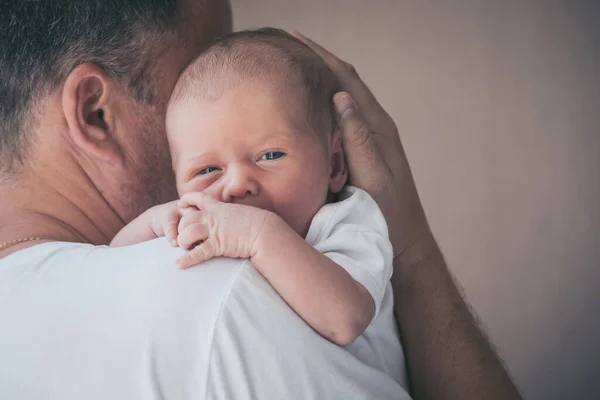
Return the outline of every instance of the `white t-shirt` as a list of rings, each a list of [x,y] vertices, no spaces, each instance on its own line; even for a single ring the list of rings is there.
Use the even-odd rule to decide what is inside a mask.
[[[390,376],[319,336],[294,313],[255,269],[247,261],[218,258],[184,271],[176,269],[176,261],[184,252],[173,247],[163,238],[132,246],[116,248],[68,243],[44,243],[19,251],[0,259],[0,398],[13,400],[30,399],[112,399],[173,399],[177,400],[196,399],[409,399],[406,391]],[[365,346],[364,353],[375,351]]]
[[[346,186],[338,196],[338,201],[323,206],[312,220],[306,239],[309,244],[342,267],[359,283],[366,288],[373,298],[375,306],[375,317],[366,330],[356,341],[345,348],[364,362],[387,373],[406,388],[407,380],[403,352],[394,320],[393,309],[393,295],[390,282],[393,268],[393,250],[388,235],[387,223],[376,203],[368,193],[356,187]]]

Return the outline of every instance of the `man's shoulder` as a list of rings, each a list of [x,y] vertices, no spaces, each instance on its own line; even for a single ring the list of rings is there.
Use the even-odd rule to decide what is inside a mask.
[[[36,285],[36,297],[54,299],[58,293],[65,294],[92,309],[121,313],[125,310],[131,310],[130,318],[151,320],[164,317],[159,313],[173,311],[186,312],[189,317],[213,319],[225,299],[241,268],[248,265],[247,261],[223,258],[217,258],[186,270],[179,270],[177,260],[184,252],[180,249],[172,247],[165,239],[157,239],[136,245],[121,247],[112,247],[70,243],[46,243],[23,250],[0,261],[0,276],[8,292],[14,293],[13,289],[25,289],[23,277],[32,278],[25,281]]]
[[[384,372],[364,363],[345,349],[330,342],[319,335],[295,313],[261,275],[250,268],[241,268],[237,281],[221,310],[214,331],[210,354],[206,398],[217,399],[328,399],[349,398],[406,399],[410,398],[398,384]]]
[[[78,398],[143,398],[158,397],[183,399],[282,398],[322,399],[335,398],[401,398],[401,388],[385,374],[362,363],[346,351],[319,336],[295,314],[266,281],[247,261],[218,258],[183,271],[177,269],[176,260],[182,253],[161,239],[134,246],[113,248],[71,244],[48,244],[36,246],[0,260],[0,315],[5,323],[0,333],[0,366],[11,365],[10,374],[0,378],[0,386],[5,385],[19,398],[38,398],[58,387],[70,391],[57,394],[56,398],[69,398],[68,393],[79,393]],[[36,377],[36,385],[31,385],[28,377]],[[129,395],[115,397],[115,390]]]
[[[200,265],[184,270],[178,268],[177,261],[186,251],[171,246],[166,239],[161,238],[130,246],[120,247],[95,247],[87,253],[81,261],[86,268],[93,270],[95,274],[105,274],[108,279],[116,279],[126,284],[133,289],[145,294],[154,302],[177,303],[194,300],[214,304],[216,308],[233,285],[241,268],[250,266],[246,260],[223,258],[216,258],[205,262]]]
[[[160,240],[119,248],[68,243],[46,243],[23,250],[0,260],[0,316],[5,324],[0,332],[0,352],[3,356],[0,366],[12,365],[11,375],[0,379],[0,386],[5,384],[21,398],[38,398],[43,391],[55,387],[74,388],[73,392],[86,393],[77,398],[119,398],[113,391],[131,394],[122,398],[139,398],[154,397],[157,387],[169,398],[202,398],[206,390],[205,385],[209,370],[209,360],[220,313],[234,289],[241,271],[252,269],[247,261],[219,258],[186,270],[177,269],[176,261],[183,251],[171,247],[166,240]],[[39,389],[26,385],[28,376],[48,376],[39,382]],[[64,370],[64,376],[48,375],[48,370]],[[189,374],[194,374],[196,384],[190,393]],[[59,393],[56,398],[71,398]],[[109,359],[111,367],[105,368]]]

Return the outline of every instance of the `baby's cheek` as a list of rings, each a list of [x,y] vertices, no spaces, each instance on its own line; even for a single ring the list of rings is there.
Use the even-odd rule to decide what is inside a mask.
[[[315,186],[311,187],[297,188],[293,195],[285,199],[282,203],[283,209],[279,214],[297,233],[304,237],[307,232],[313,217],[326,202],[327,191]]]
[[[206,184],[208,183],[200,179],[193,179],[189,181],[182,184],[177,184],[178,191],[180,196],[182,196],[187,193],[199,192],[203,192],[208,194],[220,200],[220,197],[217,192],[213,185]]]
[[[192,192],[196,192],[199,190],[196,190],[196,186],[193,182],[189,182],[181,183],[178,182],[177,187],[180,197],[184,195],[185,194]]]

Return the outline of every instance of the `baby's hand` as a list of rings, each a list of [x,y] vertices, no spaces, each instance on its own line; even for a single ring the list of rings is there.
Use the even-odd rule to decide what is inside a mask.
[[[168,203],[156,206],[151,210],[150,228],[157,237],[166,237],[169,242],[174,246],[177,246],[178,227],[181,217],[180,207],[178,205],[178,201],[173,201]]]
[[[180,268],[186,268],[215,257],[222,256],[234,258],[251,258],[255,252],[254,246],[264,227],[271,212],[254,207],[221,202],[204,193],[195,192],[185,194],[178,203],[179,207],[194,210],[190,212],[184,212],[178,227],[179,234],[178,243],[180,247],[191,250],[178,261]]]

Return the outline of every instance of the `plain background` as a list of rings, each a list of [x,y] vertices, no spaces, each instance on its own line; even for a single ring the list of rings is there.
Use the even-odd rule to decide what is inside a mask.
[[[600,270],[600,1],[466,0],[233,0],[235,29],[269,26],[297,29],[353,64],[397,123],[430,222],[451,269],[526,399],[591,399],[600,396],[600,312],[599,293]]]

